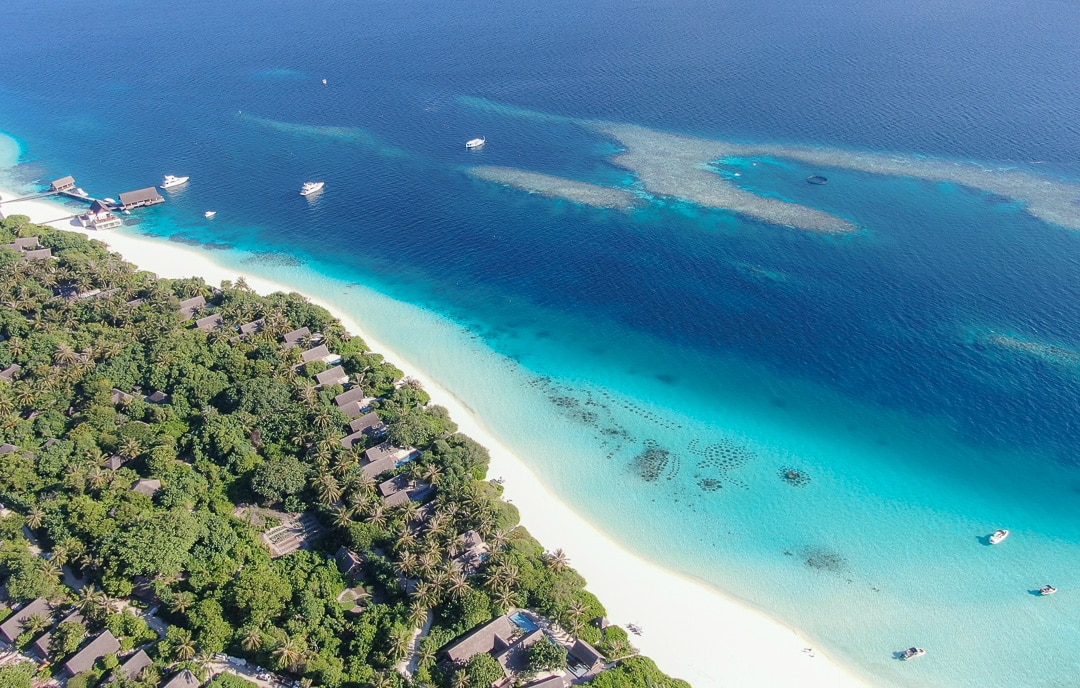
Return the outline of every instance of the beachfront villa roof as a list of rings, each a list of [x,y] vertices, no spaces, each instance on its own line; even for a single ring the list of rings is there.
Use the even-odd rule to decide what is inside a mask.
[[[363,389],[361,386],[357,385],[336,396],[334,399],[335,404],[340,407],[353,402],[362,402],[367,398]]]
[[[127,404],[134,400],[134,396],[114,387],[111,392],[111,402],[115,405]]]
[[[65,191],[76,187],[76,183],[74,177],[69,175],[51,182],[50,187],[51,191]]]
[[[221,327],[224,323],[222,316],[218,313],[215,313],[208,316],[201,318],[196,321],[196,328],[205,332],[211,332]]]
[[[52,258],[51,248],[41,248],[34,250],[28,250],[24,252],[23,256],[25,260],[40,260]]]
[[[139,190],[121,193],[119,196],[121,209],[127,209],[157,204],[165,201],[156,187],[147,187]]]
[[[350,430],[355,433],[363,433],[372,436],[382,435],[387,429],[386,425],[376,412],[370,412],[350,422]]]
[[[301,360],[305,363],[317,360],[322,360],[332,355],[331,354],[325,343],[304,351],[301,355]]]
[[[171,395],[159,390],[146,397],[145,401],[152,404],[171,403]]]
[[[363,564],[363,559],[355,552],[341,545],[335,554],[335,558],[339,571],[344,575],[356,576],[360,574]]]
[[[412,482],[406,475],[399,475],[378,485],[378,489],[381,495],[385,497],[395,493],[401,492],[406,490],[411,486]]]
[[[18,446],[13,444],[5,443],[0,446],[0,455],[11,453],[18,450]]]
[[[336,366],[315,375],[319,385],[325,386],[337,384],[343,384],[348,381],[348,376],[341,366]]]
[[[352,418],[361,415],[365,406],[362,405],[362,402],[352,401],[340,406],[340,410],[348,417]]]
[[[181,316],[181,320],[187,320],[193,317],[196,312],[206,306],[206,299],[201,295],[184,300],[179,303],[179,311]]]
[[[160,687],[162,688],[199,688],[200,682],[191,671],[185,669],[177,674],[167,682]]]
[[[578,639],[570,649],[569,654],[590,669],[595,667],[599,664],[603,664],[605,660],[602,654],[585,641]]]
[[[131,490],[152,497],[161,489],[161,484],[160,480],[154,479],[140,479],[133,484]]]
[[[9,381],[13,380],[16,374],[21,370],[21,366],[13,363],[1,372],[0,370],[0,379],[8,380]]]
[[[398,448],[393,445],[389,442],[385,442],[370,448],[364,452],[364,458],[373,463],[384,460],[388,458],[395,458]]]
[[[99,635],[63,665],[71,677],[92,668],[96,660],[108,654],[117,652],[120,648],[120,644],[111,631],[107,630]]]
[[[116,669],[116,673],[133,679],[138,677],[141,671],[147,667],[152,665],[153,661],[144,650],[140,649]]]
[[[242,335],[248,335],[257,333],[263,330],[265,323],[265,319],[259,317],[259,319],[240,325],[239,330]]]
[[[39,239],[36,235],[31,237],[23,237],[14,239],[12,246],[21,251],[36,249],[40,247]]]
[[[289,347],[299,345],[305,338],[310,337],[311,333],[308,327],[306,326],[292,331],[283,335],[283,341],[285,345]]]
[[[0,626],[0,638],[9,643],[13,643],[23,631],[23,625],[26,619],[34,615],[43,614],[47,615],[51,613],[51,607],[45,598],[38,598],[28,603],[5,620]]]
[[[513,637],[516,627],[507,616],[503,615],[473,631],[460,640],[446,647],[444,653],[449,660],[462,665],[474,656],[483,653],[500,652],[510,645],[509,639]]]
[[[366,439],[366,435],[362,432],[354,432],[340,439],[341,446],[347,450],[351,450],[358,444],[363,444]]]
[[[125,462],[124,458],[117,455],[110,455],[106,460],[106,467],[111,470],[117,470],[122,467]]]
[[[100,200],[94,200],[90,206],[89,212],[93,214],[100,214],[104,213],[107,214],[111,213],[111,208],[104,202]]]

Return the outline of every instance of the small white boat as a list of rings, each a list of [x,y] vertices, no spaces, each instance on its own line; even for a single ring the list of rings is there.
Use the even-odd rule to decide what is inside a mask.
[[[323,78],[322,81],[323,85],[326,85],[327,83],[327,79]]]
[[[992,546],[1000,543],[1006,539],[1009,536],[1010,532],[1008,529],[997,529],[993,534],[989,536],[989,542]]]
[[[909,660],[915,658],[920,657],[926,654],[926,652],[923,648],[915,647],[911,647],[901,653],[901,659],[905,660]]]
[[[207,211],[203,214],[207,219],[211,219],[212,218],[217,214],[216,211]]]
[[[182,185],[189,181],[190,177],[186,176],[181,176],[165,175],[164,179],[161,185],[161,187],[166,189]]]
[[[303,196],[308,196],[322,191],[325,185],[325,182],[305,182],[302,187],[300,194]]]
[[[89,195],[88,193],[81,188],[76,188],[75,190],[75,194],[79,196],[86,197]]]
[[[111,204],[116,204],[116,200],[112,198],[105,198],[104,201]]]
[[[479,138],[475,138],[468,141],[465,143],[467,149],[476,149],[480,148],[484,146],[486,142],[486,137],[481,137]]]
[[[1051,585],[1046,585],[1039,589],[1039,594],[1043,596],[1053,595],[1059,590]]]

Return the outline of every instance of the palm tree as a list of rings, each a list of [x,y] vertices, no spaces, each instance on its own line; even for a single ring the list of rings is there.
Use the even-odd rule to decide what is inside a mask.
[[[108,602],[108,598],[104,591],[98,590],[93,584],[89,584],[79,591],[75,604],[76,608],[85,616],[90,617],[96,617]]]
[[[183,629],[179,629],[173,651],[173,655],[177,661],[189,661],[197,654],[197,646],[189,631]]]
[[[447,582],[447,589],[448,593],[456,597],[460,597],[466,594],[470,588],[466,575],[461,571],[454,571],[449,578]]]
[[[432,583],[428,581],[422,581],[415,586],[412,595],[415,602],[419,605],[425,608],[429,608],[433,607],[437,604],[439,599],[438,588]]]
[[[257,627],[251,626],[246,631],[241,642],[242,647],[249,652],[253,652],[261,648],[263,644],[263,632]]]
[[[29,511],[26,518],[26,525],[32,530],[36,530],[41,527],[45,514],[44,510],[39,506],[34,506]]]
[[[61,580],[63,574],[61,565],[57,563],[54,559],[40,559],[38,566],[40,572],[46,579],[55,584]]]
[[[350,507],[339,507],[334,510],[334,525],[340,528],[346,528],[353,523],[352,519],[353,509]]]
[[[24,633],[28,633],[30,637],[36,636],[47,628],[51,624],[51,620],[46,614],[32,614],[24,619],[22,628]]]
[[[546,553],[544,558],[553,571],[558,572],[565,570],[569,563],[569,559],[562,549],[556,549],[554,552]]]
[[[339,484],[332,474],[328,473],[321,473],[314,479],[314,485],[321,501],[325,504],[330,505],[337,503],[340,499],[343,492]]]
[[[303,653],[301,645],[294,639],[286,635],[279,643],[271,653],[276,659],[277,668],[282,669],[287,669],[296,666],[303,657]]]
[[[587,612],[587,608],[583,602],[579,600],[574,600],[570,605],[567,610],[571,620],[571,630],[576,637],[579,633],[583,626],[583,615]]]
[[[66,366],[75,362],[78,357],[72,347],[64,343],[57,343],[54,355],[54,364],[61,366]]]
[[[168,601],[168,605],[171,611],[178,614],[184,614],[195,602],[193,593],[182,591],[171,595]]]

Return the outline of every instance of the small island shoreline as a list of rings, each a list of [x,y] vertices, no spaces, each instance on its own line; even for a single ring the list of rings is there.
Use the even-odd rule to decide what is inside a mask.
[[[256,293],[295,292],[327,310],[348,329],[424,386],[433,402],[446,408],[461,431],[489,449],[491,457],[489,477],[504,479],[504,497],[519,509],[523,525],[547,548],[561,547],[607,608],[613,623],[640,625],[645,634],[631,638],[642,653],[654,659],[663,670],[700,688],[712,686],[818,686],[825,687],[864,686],[868,683],[818,650],[807,652],[808,642],[781,622],[706,585],[653,564],[622,548],[558,499],[513,451],[495,437],[463,402],[384,343],[370,337],[358,320],[333,305],[283,284],[220,265],[203,252],[162,240],[135,236],[126,231],[96,232],[56,219],[71,215],[70,209],[47,199],[4,204],[3,215],[26,215],[36,223],[76,232],[101,241],[138,267],[168,278],[199,276],[212,284],[242,276]],[[0,198],[19,197],[19,193],[0,188]]]

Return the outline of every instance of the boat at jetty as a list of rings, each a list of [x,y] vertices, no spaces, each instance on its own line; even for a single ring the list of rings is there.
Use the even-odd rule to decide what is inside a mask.
[[[189,176],[181,176],[165,175],[164,179],[161,185],[161,187],[166,189],[182,185],[188,182],[190,178]]]
[[[993,534],[989,536],[989,542],[992,546],[998,544],[1006,539],[1009,535],[1010,531],[1007,529],[997,529]]]
[[[324,188],[325,184],[324,182],[305,182],[302,187],[300,194],[303,196],[308,196],[319,192]]]
[[[902,652],[900,656],[902,660],[907,660],[923,656],[926,652],[923,648],[915,647],[911,647],[906,650]]]
[[[1048,584],[1039,589],[1039,594],[1043,596],[1053,595],[1058,591],[1055,587]]]
[[[475,138],[468,141],[465,143],[467,149],[476,149],[480,148],[484,146],[486,142],[486,137],[481,137],[479,138]]]

